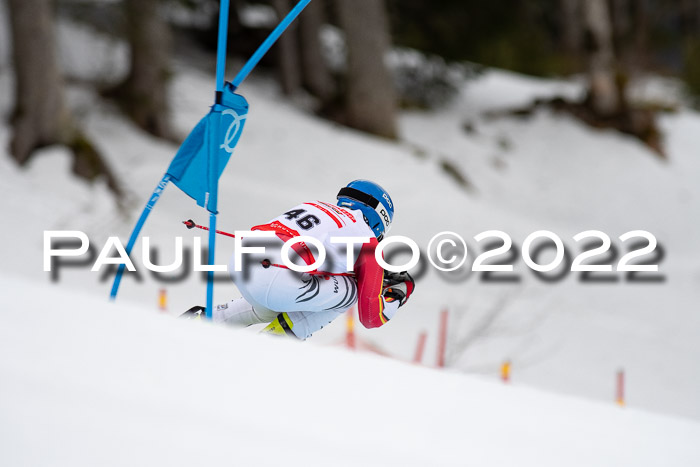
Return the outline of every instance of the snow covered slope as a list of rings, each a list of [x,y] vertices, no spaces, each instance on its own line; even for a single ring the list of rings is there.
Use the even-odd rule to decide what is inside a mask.
[[[87,295],[4,277],[0,281],[0,465],[7,466],[190,466],[194,465],[405,466],[450,465],[497,466],[694,466],[700,464],[700,423],[511,386],[451,372],[439,372],[386,359],[238,332],[200,322],[179,320],[125,304],[112,306]],[[52,306],[15,307],[29,296],[40,296]]]

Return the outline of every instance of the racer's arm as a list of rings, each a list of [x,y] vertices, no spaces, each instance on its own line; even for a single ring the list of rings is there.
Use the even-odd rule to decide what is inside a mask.
[[[354,267],[358,288],[358,312],[360,322],[367,328],[373,328],[381,326],[394,316],[400,305],[398,300],[388,302],[382,295],[383,289],[384,271],[376,261],[374,254],[378,242],[375,238],[371,238],[369,243],[364,243]]]

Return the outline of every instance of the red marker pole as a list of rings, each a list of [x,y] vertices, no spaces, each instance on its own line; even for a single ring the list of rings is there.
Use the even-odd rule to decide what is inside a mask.
[[[621,407],[625,405],[624,392],[625,386],[625,377],[624,370],[620,369],[617,373],[616,384],[616,403]]]
[[[422,362],[425,345],[427,337],[427,334],[424,330],[419,336],[413,361],[414,364],[421,364]]]
[[[440,324],[438,345],[437,362],[437,367],[442,369],[445,365],[445,360],[446,344],[447,336],[448,314],[448,310],[442,310],[440,318]]]

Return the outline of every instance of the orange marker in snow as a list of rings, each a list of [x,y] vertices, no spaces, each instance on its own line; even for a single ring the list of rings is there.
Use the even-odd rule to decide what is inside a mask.
[[[354,308],[350,308],[346,313],[347,316],[346,321],[346,343],[347,347],[354,350],[356,347],[356,342],[354,329],[355,325],[354,318]]]
[[[504,361],[501,367],[501,377],[504,383],[508,383],[510,380],[511,363],[510,360],[505,360],[507,361]]]
[[[160,289],[159,294],[158,304],[160,312],[166,312],[167,310],[167,293],[165,289]]]

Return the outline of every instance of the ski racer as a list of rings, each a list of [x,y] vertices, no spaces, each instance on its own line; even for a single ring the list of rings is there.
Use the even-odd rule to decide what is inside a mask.
[[[414,281],[407,272],[393,273],[382,270],[375,258],[375,249],[389,229],[393,220],[394,204],[386,191],[376,183],[364,180],[355,180],[339,191],[336,205],[320,201],[303,203],[288,210],[268,223],[252,227],[251,231],[274,232],[274,238],[265,239],[265,254],[245,254],[247,263],[237,271],[233,255],[229,264],[229,274],[242,295],[241,298],[216,306],[212,313],[212,320],[240,326],[269,323],[263,332],[306,339],[357,303],[360,322],[367,328],[379,327],[389,321],[406,302],[414,290]],[[310,236],[321,242],[326,252],[326,258],[322,264],[309,273],[296,272],[285,266],[281,258],[283,243],[297,236]],[[314,252],[305,242],[297,242],[288,251],[289,258],[300,264],[312,265],[315,261]],[[240,239],[244,247],[262,244],[260,239],[248,237]],[[332,238],[354,237],[355,244],[332,242]],[[201,307],[193,307],[186,314],[200,314],[205,310]]]

